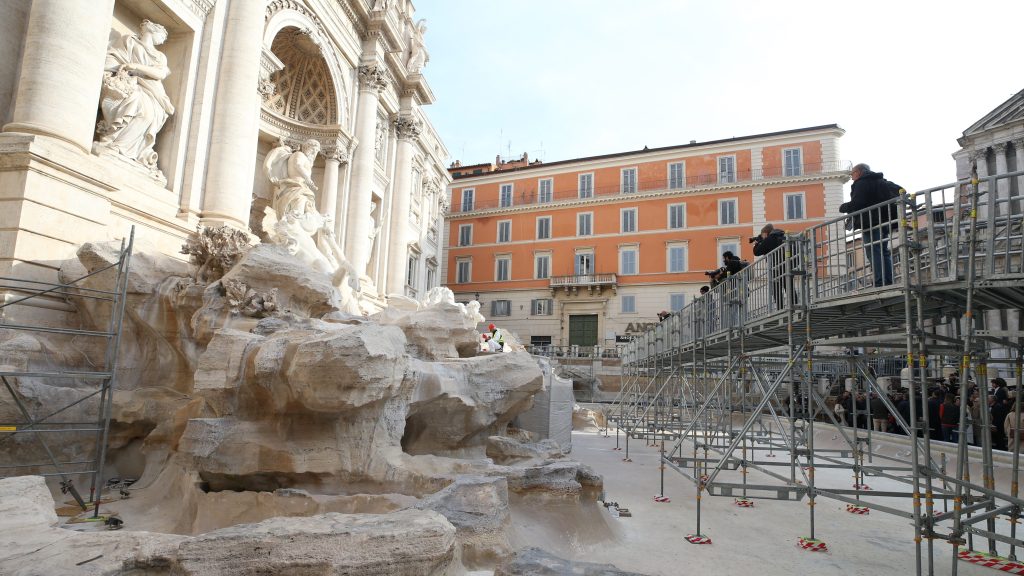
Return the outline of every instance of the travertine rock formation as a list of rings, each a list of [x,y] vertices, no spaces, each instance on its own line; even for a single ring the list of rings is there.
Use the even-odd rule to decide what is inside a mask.
[[[137,476],[131,499],[109,506],[131,518],[137,528],[205,536],[153,551],[140,539],[126,566],[137,573],[211,574],[278,573],[443,574],[463,560],[468,566],[492,566],[510,552],[508,491],[578,498],[601,482],[591,470],[565,459],[557,443],[523,444],[506,436],[510,422],[527,409],[544,382],[536,361],[523,351],[478,355],[478,308],[455,303],[449,290],[433,290],[423,303],[395,297],[396,305],[369,318],[346,311],[328,274],[298,265],[282,245],[258,245],[247,250],[240,242],[209,242],[201,262],[234,263],[230,269],[191,273],[184,264],[140,250],[133,256],[117,389],[113,398],[108,476]],[[0,362],[32,366],[52,362],[87,364],[98,350],[31,338],[0,339]],[[69,277],[99,270],[117,260],[116,245],[86,243],[63,271]],[[24,378],[14,383],[27,403],[38,408],[54,396],[71,397],[81,393],[75,386]],[[110,319],[109,305],[73,298],[85,327],[103,327]],[[88,278],[84,287],[110,289],[115,276],[107,271]],[[61,447],[73,455],[77,444],[68,441]],[[6,450],[31,449],[10,441]],[[0,414],[12,409],[0,399]]]
[[[570,561],[555,556],[539,548],[527,548],[519,551],[496,569],[493,576],[643,576],[642,574],[622,571],[613,565]]]

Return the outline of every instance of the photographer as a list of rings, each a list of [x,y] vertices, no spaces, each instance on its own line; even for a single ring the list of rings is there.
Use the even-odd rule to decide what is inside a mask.
[[[784,230],[776,229],[769,223],[763,227],[759,236],[752,237],[747,241],[754,243],[753,252],[755,256],[762,257],[768,255],[785,243],[786,237]],[[786,279],[786,275],[784,259],[785,255],[780,252],[771,255],[771,259],[768,263],[768,270],[771,278],[773,299],[778,310],[782,310],[784,306],[784,299]]]
[[[722,255],[723,268],[727,271],[728,275],[734,275],[738,273],[749,264],[749,263],[736,256],[730,251],[725,251]]]

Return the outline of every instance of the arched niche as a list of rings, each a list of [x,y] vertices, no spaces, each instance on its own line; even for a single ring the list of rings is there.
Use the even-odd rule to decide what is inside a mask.
[[[349,93],[347,86],[348,69],[338,60],[337,54],[316,16],[294,1],[286,0],[277,0],[268,7],[268,17],[264,33],[264,44],[285,65],[285,69],[272,74],[270,80],[275,83],[280,78],[291,77],[284,74],[290,64],[308,66],[316,71],[315,77],[321,84],[329,78],[333,98],[330,105],[334,121],[320,123],[301,120],[308,124],[326,124],[347,126]],[[286,61],[278,51],[292,53],[298,60],[291,62]],[[293,69],[292,74],[298,73]]]
[[[305,124],[322,125],[339,125],[338,95],[325,60],[310,35],[295,27],[286,27],[277,33],[271,44],[271,52],[283,63],[283,68],[269,75],[275,91],[265,99],[263,105],[279,115]]]

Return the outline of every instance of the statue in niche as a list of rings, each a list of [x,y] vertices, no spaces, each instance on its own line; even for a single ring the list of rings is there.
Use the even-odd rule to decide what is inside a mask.
[[[140,34],[124,35],[110,45],[106,56],[100,103],[102,119],[97,126],[98,141],[94,143],[93,152],[99,154],[107,153],[121,156],[139,164],[154,178],[163,183],[167,182],[157,166],[157,154],[154,150],[157,134],[175,110],[161,83],[170,73],[166,57],[155,48],[166,41],[168,33],[164,27],[145,19],[140,26]]]
[[[427,30],[426,19],[422,19],[417,22],[416,27],[411,36],[410,41],[410,56],[407,65],[408,70],[412,73],[418,73],[425,65],[427,58],[427,54],[424,45],[424,36]]]
[[[362,296],[359,275],[344,255],[337,242],[333,229],[333,219],[330,215],[318,213],[315,207],[316,186],[312,179],[313,162],[320,149],[320,142],[311,139],[304,142],[297,151],[281,142],[268,154],[264,162],[264,173],[273,186],[273,199],[262,224],[272,243],[284,246],[287,250],[313,269],[330,275],[341,296],[342,307],[345,312],[356,315],[362,315],[360,303]]]

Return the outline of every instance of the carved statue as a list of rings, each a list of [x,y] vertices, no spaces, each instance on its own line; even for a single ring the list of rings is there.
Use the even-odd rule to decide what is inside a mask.
[[[132,34],[124,35],[112,43],[107,52],[100,104],[102,119],[97,126],[98,139],[93,148],[94,154],[109,153],[119,155],[136,162],[149,171],[150,175],[162,183],[166,181],[157,164],[157,154],[154,150],[157,135],[174,109],[161,82],[171,73],[165,56],[155,48],[168,38],[165,27],[145,19],[141,25],[139,35]]]
[[[427,30],[426,19],[422,19],[417,22],[416,28],[413,32],[410,39],[410,56],[406,66],[411,73],[418,73],[424,66],[428,58],[424,45],[424,36]]]
[[[334,235],[331,216],[317,212],[315,208],[315,185],[311,178],[313,162],[321,146],[316,140],[307,140],[297,152],[281,142],[268,154],[264,162],[264,173],[274,187],[273,199],[263,226],[273,243],[285,246],[289,253],[296,256],[314,270],[332,275],[333,283],[340,291],[343,309],[350,314],[361,315],[360,301],[362,296],[359,275],[345,257]]]

